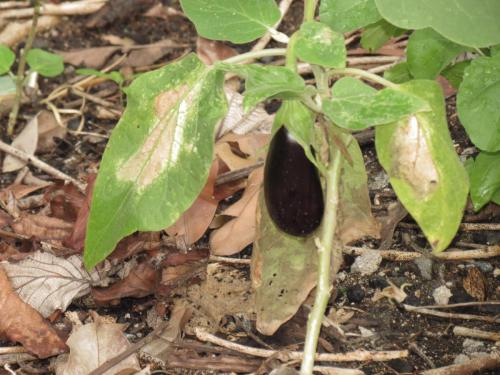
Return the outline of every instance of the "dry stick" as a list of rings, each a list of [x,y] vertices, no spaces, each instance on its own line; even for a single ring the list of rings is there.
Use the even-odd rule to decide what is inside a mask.
[[[12,136],[17,119],[22,97],[23,85],[27,54],[30,51],[36,32],[38,20],[40,13],[40,0],[35,0],[35,4],[33,17],[31,27],[24,49],[20,58],[16,78],[16,91],[14,103],[10,113],[8,122],[7,131],[8,137]]]
[[[94,13],[102,7],[108,0],[85,0],[83,1],[64,2],[59,4],[51,4],[47,3],[42,5],[40,10],[40,14],[45,15],[70,16],[73,15],[82,15]],[[34,8],[25,8],[23,9],[14,9],[2,12],[1,18],[17,18],[30,17],[34,15]]]
[[[256,348],[243,345],[228,341],[211,334],[200,328],[195,328],[195,332],[196,336],[199,340],[212,343],[216,345],[242,353],[258,357],[267,358],[272,356],[283,361],[300,360],[303,358],[303,352],[291,351],[281,351]],[[408,356],[408,350],[390,351],[367,351],[361,350],[344,353],[322,353],[316,354],[315,360],[323,362],[325,361],[338,362],[369,361],[386,361],[398,358],[404,358]]]
[[[498,332],[493,332],[485,331],[477,329],[473,329],[461,326],[455,326],[453,330],[453,333],[458,336],[471,337],[490,340],[495,341],[500,341],[500,333]]]
[[[264,161],[261,161],[247,167],[227,172],[222,174],[218,176],[215,182],[215,186],[218,186],[227,183],[236,181],[245,178],[254,170],[264,165]]]
[[[403,304],[403,306],[406,311],[413,312],[420,314],[428,315],[445,318],[452,319],[472,320],[488,322],[489,323],[495,323],[499,321],[499,318],[488,316],[484,316],[468,314],[450,313],[424,308],[418,306],[414,306]]]
[[[365,372],[361,370],[357,369],[341,368],[337,367],[323,366],[313,366],[313,371],[321,374],[332,375],[365,375]]]
[[[498,351],[486,356],[480,356],[462,364],[456,365],[452,365],[434,369],[424,371],[419,374],[422,375],[469,375],[477,372],[483,370],[496,368],[500,367],[500,353]]]
[[[0,347],[0,355],[6,354],[21,353],[27,353],[27,350],[22,346],[15,346],[11,347]]]
[[[470,302],[458,303],[446,305],[431,305],[419,306],[420,308],[439,309],[446,309],[450,308],[467,307],[477,306],[494,305],[500,305],[500,301],[484,301],[482,302]]]
[[[80,190],[84,193],[86,185],[58,170],[44,162],[32,155],[26,153],[1,141],[0,142],[0,150],[12,155],[17,158],[24,161],[29,163],[47,173],[55,177],[66,181],[71,182]]]
[[[218,256],[211,255],[209,258],[209,262],[218,262],[222,263],[235,264],[250,265],[251,263],[251,259],[247,259],[233,258]]]

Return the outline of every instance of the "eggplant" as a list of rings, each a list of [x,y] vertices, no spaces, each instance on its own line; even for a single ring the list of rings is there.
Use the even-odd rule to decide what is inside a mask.
[[[264,168],[264,194],[267,210],[271,218],[277,227],[288,234],[296,236],[306,236],[314,231],[320,224],[324,210],[324,198],[319,175],[316,167],[307,157],[302,147],[283,125],[274,136],[270,144]]]

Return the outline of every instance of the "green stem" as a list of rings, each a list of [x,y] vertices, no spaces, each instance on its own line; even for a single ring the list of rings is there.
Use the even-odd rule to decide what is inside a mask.
[[[330,164],[327,171],[326,178],[326,193],[325,212],[321,228],[320,239],[316,239],[319,256],[318,263],[318,274],[316,292],[314,305],[309,315],[304,348],[304,355],[301,367],[301,375],[311,375],[313,370],[314,362],[318,339],[324,315],[332,287],[330,274],[332,250],[334,245],[334,239],[336,231],[339,196],[339,184],[340,178],[342,157],[338,147],[332,147]]]
[[[14,129],[16,123],[22,97],[23,84],[24,80],[24,75],[26,64],[26,58],[27,54],[31,48],[36,32],[37,25],[40,12],[40,0],[35,0],[34,5],[34,11],[31,28],[23,51],[19,63],[16,78],[16,93],[14,103],[10,113],[8,123],[7,130],[7,134],[10,138],[13,135]]]
[[[258,51],[252,51],[245,53],[223,60],[222,62],[232,64],[241,63],[246,61],[250,59],[257,59],[262,57],[271,56],[283,56],[287,54],[287,49],[283,48],[275,48],[271,49],[266,49]]]
[[[294,33],[291,37],[288,44],[285,57],[286,59],[285,66],[295,72],[297,71],[297,59],[295,53],[295,46],[297,37],[297,33]]]
[[[329,76],[335,76],[339,75],[344,76],[358,76],[387,87],[394,88],[398,88],[398,85],[375,74],[368,72],[364,70],[353,68],[342,68],[338,69],[333,69],[329,71]]]
[[[304,22],[314,20],[315,11],[317,6],[318,0],[305,0],[304,3]]]

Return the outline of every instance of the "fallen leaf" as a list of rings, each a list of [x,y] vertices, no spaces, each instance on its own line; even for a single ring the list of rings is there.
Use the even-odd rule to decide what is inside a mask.
[[[11,224],[12,229],[18,234],[38,240],[63,240],[71,234],[73,228],[73,224],[60,219],[41,215],[24,214],[17,220]]]
[[[29,155],[33,155],[37,147],[38,139],[38,119],[36,115],[28,122],[24,128],[19,134],[12,142],[11,146],[24,152]],[[3,162],[3,167],[2,171],[5,173],[16,171],[22,168],[27,165],[26,161],[21,160],[10,154],[7,154]]]
[[[402,220],[409,214],[402,204],[398,201],[394,202],[391,202],[388,206],[386,215],[381,217],[376,218],[381,225],[380,228],[380,241],[379,249],[388,249],[392,246],[394,232],[396,227],[399,223]]]
[[[463,287],[467,293],[478,301],[485,301],[487,293],[487,281],[485,277],[480,270],[476,267],[471,267],[467,269],[467,274],[463,281]]]
[[[210,242],[211,253],[215,255],[231,255],[237,253],[254,241],[256,230],[256,211],[259,193],[263,178],[263,167],[253,171],[249,176],[246,188],[241,198],[237,202],[226,209],[222,214],[228,216],[232,216],[236,218],[231,220],[221,227],[211,233]]]
[[[59,125],[53,113],[46,110],[41,110],[36,116],[38,120],[38,139],[37,152],[47,152],[52,150],[56,146],[54,139],[57,138],[63,139],[67,132],[67,129]]]
[[[404,286],[403,284],[400,289],[394,284],[390,281],[388,279],[389,286],[380,291],[381,290],[376,290],[373,297],[372,296],[372,301],[375,302],[381,299],[385,298],[392,299],[400,303],[401,303],[406,299],[407,295],[403,290]]]
[[[109,44],[118,46],[129,47],[135,45],[135,43],[133,39],[126,37],[121,37],[116,35],[110,34],[104,34],[106,35],[101,35],[101,39],[104,41],[108,42]]]
[[[215,62],[226,59],[235,56],[239,53],[236,50],[230,47],[223,42],[219,41],[211,40],[198,36],[196,43],[196,52],[199,58],[207,65],[211,65]]]
[[[63,181],[57,181],[55,184],[48,188],[44,196],[45,201],[49,203],[50,207],[51,216],[68,222],[74,222],[76,219],[79,212],[85,201],[85,197],[75,185],[71,183],[66,183]]]
[[[88,68],[97,69],[101,68],[115,52],[119,51],[122,47],[114,46],[108,46],[104,47],[96,47],[70,51],[56,51],[57,54],[63,57],[64,62],[78,67],[80,66]]]
[[[67,351],[67,346],[61,339],[54,330],[38,312],[30,306],[22,301],[17,294],[13,291],[8,278],[2,266],[0,266],[0,335],[5,337],[12,342],[20,342],[27,350],[40,358],[45,358],[59,354]]]
[[[36,252],[18,263],[1,263],[14,289],[22,300],[37,310],[42,316],[47,317],[57,310],[65,311],[73,300],[89,293],[91,285],[97,285],[103,282],[102,277],[96,269],[89,273],[84,267],[81,256],[72,255],[68,258],[57,257],[49,253]]]
[[[130,344],[123,332],[124,324],[111,323],[107,322],[102,317],[97,317],[93,323],[83,325],[75,327],[67,341],[70,351],[67,361],[59,363],[56,367],[56,375],[86,375],[107,361],[129,348]],[[140,366],[136,354],[132,354],[119,362],[109,370],[103,373],[105,375],[113,375],[118,373],[123,370],[132,368],[136,370],[140,370]]]

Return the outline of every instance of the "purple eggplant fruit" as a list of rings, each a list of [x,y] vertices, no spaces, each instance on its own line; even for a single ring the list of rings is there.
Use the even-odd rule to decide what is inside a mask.
[[[301,146],[283,125],[274,136],[271,142],[266,159],[264,174],[264,191],[266,207],[271,218],[278,228],[291,235],[300,236],[305,236],[313,232],[320,224],[324,210],[324,204],[322,188],[318,172],[314,164],[310,162]]]

